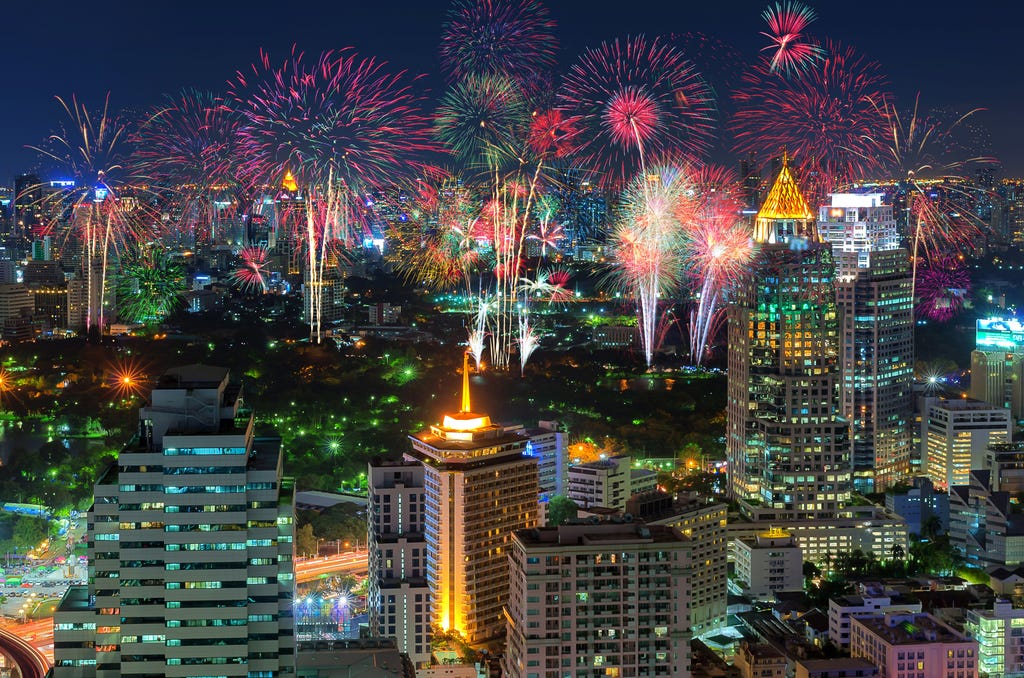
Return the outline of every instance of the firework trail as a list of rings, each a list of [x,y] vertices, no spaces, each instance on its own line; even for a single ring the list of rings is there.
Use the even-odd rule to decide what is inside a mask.
[[[734,151],[740,153],[754,152],[764,157],[774,157],[784,147],[800,164],[800,176],[811,204],[818,204],[837,187],[860,179],[876,171],[885,152],[887,124],[881,105],[886,99],[886,81],[878,64],[837,43],[826,41],[827,56],[797,78],[788,78],[779,73],[772,73],[767,63],[750,69],[743,77],[741,87],[734,95],[736,111],[733,117]]]
[[[626,293],[636,298],[641,339],[647,366],[651,366],[656,343],[659,298],[679,285],[682,274],[681,254],[684,243],[683,227],[680,218],[680,206],[686,204],[691,186],[678,168],[664,166],[637,178],[623,196],[624,216],[614,234],[615,266],[611,273],[613,281]]]
[[[341,247],[353,241],[350,194],[392,183],[423,168],[418,154],[434,150],[428,120],[419,110],[420,99],[413,93],[404,72],[390,73],[382,63],[347,50],[325,52],[312,64],[303,63],[303,55],[295,51],[280,67],[272,66],[266,52],[248,73],[239,73],[231,85],[230,98],[243,117],[238,139],[247,159],[242,171],[252,186],[279,185],[289,171],[301,191],[306,212],[304,231],[308,296],[307,315],[312,340],[320,342],[325,269]]]
[[[539,345],[539,338],[532,324],[529,314],[523,313],[518,318],[518,335],[517,342],[520,361],[521,377],[525,375],[525,367],[530,358]]]
[[[468,342],[470,353],[474,359],[478,371],[480,370],[487,334],[488,317],[492,310],[492,304],[482,294],[477,300],[477,309],[474,315],[474,323],[472,328],[469,332]]]
[[[704,153],[711,144],[713,106],[708,88],[682,52],[661,38],[649,40],[641,36],[617,40],[586,51],[571,68],[558,95],[558,106],[576,131],[573,137],[578,164],[597,172],[600,185],[604,187],[621,186],[645,169],[648,160],[655,162],[677,157],[697,157]]]
[[[694,191],[689,198],[691,219],[687,225],[687,268],[699,301],[690,313],[690,360],[695,365],[699,365],[706,355],[708,344],[721,324],[724,307],[724,296],[728,290],[747,269],[753,254],[753,247],[749,229],[741,218],[742,205],[737,177],[731,172],[720,167],[704,166],[690,175]]]
[[[232,196],[235,209],[245,219],[254,199],[248,187],[239,181],[239,160],[242,156],[237,146],[241,117],[238,111],[226,105],[223,99],[211,93],[192,89],[185,89],[175,95],[167,95],[165,103],[151,111],[136,133],[134,160],[140,174],[152,183],[170,190],[182,220],[191,232],[208,230],[211,242],[217,242],[218,223],[226,216],[216,206],[220,195],[225,192]]]
[[[770,52],[769,69],[772,74],[779,70],[788,76],[799,75],[811,68],[819,61],[824,58],[825,52],[821,47],[809,40],[805,33],[807,28],[817,17],[811,8],[796,0],[783,0],[767,8],[762,15],[768,25],[769,31],[760,33],[769,39],[770,43],[760,51]]]
[[[130,131],[127,122],[109,112],[109,94],[102,109],[91,111],[74,97],[69,101],[56,97],[66,117],[62,132],[50,135],[42,147],[29,147],[40,153],[44,159],[58,164],[62,175],[74,178],[75,187],[53,195],[50,199],[57,201],[49,210],[60,215],[70,214],[70,228],[64,240],[65,248],[80,244],[82,256],[82,275],[86,283],[87,303],[85,323],[87,331],[95,326],[101,330],[106,325],[105,305],[108,300],[109,267],[128,244],[137,240],[144,230],[155,226],[157,219],[147,208],[149,200],[138,200],[139,189],[132,186]],[[78,254],[69,252],[65,257],[72,260]]]
[[[554,35],[555,24],[544,6],[532,0],[457,0],[449,12],[442,34],[440,50],[442,66],[449,82],[476,77],[500,77],[514,82],[518,88],[535,91],[546,85],[545,75],[552,70],[556,62],[557,41]]]
[[[269,259],[267,249],[262,246],[250,246],[242,249],[238,255],[241,264],[231,275],[231,281],[244,291],[266,293],[268,289],[267,279]]]
[[[945,256],[937,256],[929,261],[927,265],[920,270],[917,285],[917,302],[916,311],[919,316],[938,322],[948,322],[962,309],[970,289],[970,277],[966,269],[958,258]]]
[[[887,146],[883,161],[887,176],[897,176],[905,193],[905,206],[912,251],[913,280],[916,288],[919,253],[932,257],[950,249],[958,251],[973,244],[984,226],[971,207],[962,203],[974,201],[971,192],[960,187],[966,182],[957,182],[954,177],[962,177],[970,168],[996,164],[992,157],[974,155],[969,145],[960,142],[957,133],[963,131],[975,114],[985,109],[974,109],[950,122],[937,115],[923,115],[920,109],[920,94],[917,94],[912,111],[902,114],[886,100],[880,106],[888,125]]]
[[[561,225],[552,223],[557,216],[561,207],[557,198],[548,192],[540,198],[534,211],[537,218],[537,233],[528,235],[526,239],[539,241],[541,248],[541,258],[546,259],[548,246],[557,251],[559,242],[563,236],[563,230]]]
[[[119,316],[129,321],[148,324],[160,322],[182,303],[182,294],[185,290],[185,272],[179,264],[170,258],[169,253],[161,246],[148,245],[132,248],[126,253],[119,278],[116,286]]]

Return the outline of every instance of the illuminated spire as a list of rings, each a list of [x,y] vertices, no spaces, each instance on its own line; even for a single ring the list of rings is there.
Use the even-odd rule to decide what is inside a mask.
[[[462,399],[460,413],[470,413],[471,411],[469,385],[469,353],[467,350],[464,354],[463,374]]]
[[[818,241],[814,216],[789,167],[788,155],[784,151],[782,168],[757,214],[754,232],[754,241],[760,243],[778,243],[787,242],[792,235]],[[781,222],[787,222],[792,226],[783,226]]]
[[[290,170],[286,170],[286,174],[282,181],[282,188],[290,192],[295,192],[297,189],[297,183],[292,174]]]

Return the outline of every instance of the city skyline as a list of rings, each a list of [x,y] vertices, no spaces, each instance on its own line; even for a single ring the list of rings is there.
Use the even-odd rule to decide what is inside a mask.
[[[160,103],[161,95],[189,87],[220,92],[234,75],[257,59],[262,48],[279,61],[295,46],[309,54],[351,46],[361,54],[387,60],[392,68],[426,75],[416,84],[427,92],[429,111],[444,91],[437,46],[450,2],[435,0],[427,3],[403,3],[401,11],[385,14],[376,7],[357,5],[342,10],[325,7],[292,14],[270,4],[200,6],[197,2],[162,6],[108,5],[102,13],[69,4],[58,9],[56,18],[39,16],[44,9],[21,5],[14,9],[11,26],[38,26],[40,31],[14,30],[0,50],[7,63],[16,64],[19,87],[11,100],[19,103],[0,112],[0,172],[10,182],[15,173],[38,168],[38,157],[25,146],[40,144],[61,120],[55,96],[77,96],[92,106],[100,105],[109,91],[113,109],[145,110]],[[834,38],[880,63],[902,110],[911,107],[918,92],[923,110],[942,108],[953,114],[984,107],[974,121],[990,133],[992,155],[1002,163],[1004,177],[1024,173],[1024,136],[1015,130],[1015,112],[1024,100],[1024,89],[1006,72],[1013,56],[1012,28],[1024,18],[1022,8],[984,3],[962,5],[946,2],[920,7],[878,2],[857,5],[856,13],[826,2],[813,6],[818,18],[808,29],[813,38]],[[624,35],[700,33],[740,50],[741,62],[722,65],[735,76],[758,57],[765,42],[762,12],[769,3],[749,1],[671,8],[652,3],[597,8],[574,0],[549,7],[560,43],[556,56],[560,73],[585,49]],[[956,49],[939,49],[935,45],[956,45]],[[112,39],[89,40],[108,33]]]

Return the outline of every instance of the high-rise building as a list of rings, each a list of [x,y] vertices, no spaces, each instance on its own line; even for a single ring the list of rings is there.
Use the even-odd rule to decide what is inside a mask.
[[[445,415],[441,424],[410,437],[412,449],[405,458],[423,463],[425,495],[425,530],[427,546],[427,575],[430,588],[431,622],[444,632],[457,632],[471,645],[501,636],[504,632],[504,606],[508,598],[509,576],[508,552],[514,530],[533,527],[537,524],[539,492],[537,458],[524,454],[529,438],[520,427],[507,428],[492,422],[488,415],[473,412],[470,405],[468,355],[464,358],[462,407],[459,412]]]
[[[750,272],[737,286],[734,302],[729,306],[728,355],[727,453],[731,496],[739,500],[775,509],[776,518],[835,518],[849,499],[852,487],[849,423],[839,415],[839,342],[831,247],[819,236],[813,216],[785,160],[755,220],[754,237],[758,250]]]
[[[424,465],[417,461],[401,462],[371,462],[368,474],[368,603],[371,631],[374,635],[394,638],[399,650],[407,654],[415,666],[429,661],[431,653],[430,588],[427,581],[427,545],[424,531],[425,507]]]
[[[818,225],[822,235],[831,245],[835,264],[835,280],[840,330],[840,398],[842,415],[851,423],[852,453],[855,487],[865,492],[882,491],[909,475],[911,452],[913,353],[913,319],[912,276],[908,251],[902,247],[891,205],[884,203],[884,193],[833,193],[830,205],[820,207]]]
[[[568,676],[662,676],[684,678],[690,676],[689,541],[675,529],[666,526],[613,522],[583,523],[515,531],[509,555],[511,562],[511,593],[508,604],[506,652],[502,664],[502,674],[514,678],[562,678]]]
[[[773,601],[777,594],[787,592],[799,592],[803,590],[803,562],[802,551],[787,531],[777,528],[773,528],[749,538],[741,538],[733,541],[733,556],[737,580],[744,588],[744,594],[754,600]]]
[[[1014,608],[1009,600],[998,599],[991,610],[967,609],[964,629],[967,636],[976,640],[979,645],[979,665],[987,678],[1010,678],[1024,675],[1024,634],[1020,630],[1024,625],[1024,610]]]
[[[1009,492],[992,490],[991,472],[984,470],[972,470],[964,484],[953,486],[949,489],[950,519],[949,535],[950,542],[959,552],[968,564],[981,568],[1004,567],[1018,567],[1024,560],[1024,517],[1017,510]]]
[[[971,355],[971,379],[970,394],[972,398],[983,401],[997,407],[1008,408],[1015,420],[1024,419],[1024,323],[1012,318],[989,318],[976,320],[976,348]]]
[[[15,232],[23,235],[27,233],[42,221],[43,197],[43,183],[37,174],[22,174],[15,177],[14,212]]]
[[[956,399],[929,398],[926,404],[926,412],[923,424],[922,446],[927,460],[927,475],[938,488],[947,489],[955,485],[967,484],[970,470],[984,468],[987,451],[992,444],[1011,442],[1012,422],[1007,408],[993,406],[985,402],[968,398]]]
[[[139,431],[97,483],[88,525],[89,587],[71,587],[55,614],[55,676],[276,676],[294,673],[293,606],[293,511],[290,480],[281,477],[282,454],[280,438],[256,434],[253,415],[242,410],[241,392],[230,385],[228,369],[195,365],[168,370],[157,382],[148,405],[139,410]]]

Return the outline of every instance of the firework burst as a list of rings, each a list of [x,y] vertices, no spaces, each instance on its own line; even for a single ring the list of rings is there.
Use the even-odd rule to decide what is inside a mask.
[[[544,6],[532,0],[457,0],[451,9],[442,36],[440,49],[442,66],[450,81],[482,76],[505,78],[533,91],[545,83],[544,76],[554,67],[557,42],[554,34],[555,24]]]
[[[623,184],[645,168],[647,160],[665,160],[676,156],[695,157],[704,153],[711,143],[713,106],[708,88],[682,52],[661,38],[628,37],[584,52],[565,77],[559,96],[559,107],[577,131],[573,139],[580,165],[598,172],[601,186],[611,187]]]
[[[250,292],[266,292],[268,288],[268,253],[266,248],[262,246],[250,246],[243,249],[238,253],[239,265],[231,275],[232,282],[243,290]]]
[[[948,322],[962,309],[970,290],[970,277],[962,262],[957,257],[937,256],[929,261],[919,272],[916,288],[916,309],[918,316],[938,322]]]
[[[107,384],[115,394],[118,399],[126,399],[144,394],[148,378],[143,367],[137,363],[129,360],[121,360],[110,366],[106,379]]]
[[[171,259],[167,251],[160,246],[140,246],[128,251],[116,286],[119,316],[132,322],[145,323],[155,323],[162,320],[181,304],[185,285],[184,271],[178,263]]]
[[[790,79],[779,73],[772,73],[766,65],[753,68],[744,75],[741,88],[734,96],[737,110],[733,117],[734,151],[742,153],[753,152],[771,158],[784,147],[800,164],[800,175],[811,204],[816,204],[837,187],[868,176],[878,168],[879,160],[885,152],[886,119],[880,106],[885,99],[886,81],[878,64],[837,43],[826,42],[827,56],[800,77]]]
[[[499,166],[509,160],[517,161],[520,153],[520,142],[529,126],[528,108],[519,91],[510,80],[495,76],[472,76],[454,84],[446,93],[440,102],[435,121],[436,135],[460,162],[469,167],[482,165],[488,167]]]
[[[825,51],[819,46],[809,40],[805,33],[807,28],[817,17],[811,8],[796,0],[783,0],[767,8],[762,15],[768,25],[769,31],[760,33],[769,39],[770,44],[762,49],[762,52],[770,52],[769,67],[770,72],[780,71],[789,76],[798,75],[812,67],[825,56]]]

